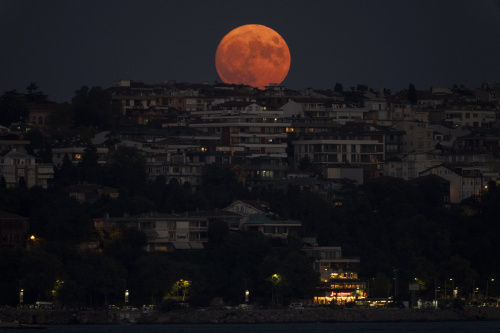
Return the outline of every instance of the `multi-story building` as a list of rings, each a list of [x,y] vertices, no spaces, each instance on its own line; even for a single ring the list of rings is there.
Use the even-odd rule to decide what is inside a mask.
[[[67,141],[56,142],[52,144],[52,158],[53,164],[57,167],[61,166],[65,155],[67,155],[70,161],[74,164],[80,163],[87,149],[91,148],[95,148],[98,159],[98,164],[105,164],[107,159],[108,151],[109,151],[107,147],[94,147],[84,142],[77,140],[73,140]]]
[[[314,298],[314,303],[319,304],[344,304],[366,297],[366,283],[360,280],[357,272],[360,262],[359,258],[343,258],[341,247],[312,246],[308,246],[303,248],[308,257],[314,260],[313,265],[314,271],[320,275],[320,283],[317,289],[317,294]]]
[[[496,116],[497,112],[493,109],[489,108],[483,108],[471,106],[465,106],[461,108],[449,109],[445,110],[444,115],[445,119],[444,122],[449,125],[454,127],[477,128],[485,127],[487,128],[492,127],[496,121]]]
[[[287,118],[301,118],[306,124],[308,119],[309,120],[315,119],[320,124],[321,120],[342,125],[348,122],[355,121],[362,121],[369,110],[368,108],[360,108],[355,105],[337,101],[333,101],[323,98],[303,98],[292,98],[284,105],[281,108]],[[301,119],[294,119],[297,123]]]
[[[16,151],[16,149],[12,149],[11,151],[3,155],[0,155],[0,175],[4,177],[7,187],[14,187],[18,186],[21,178],[23,178],[27,188],[30,188],[34,186],[40,186],[44,188],[47,188],[49,182],[53,177],[53,164],[41,163],[41,160],[25,153]]]
[[[386,157],[386,137],[387,133],[377,126],[364,123],[348,123],[335,131],[315,133],[314,131],[308,134],[300,135],[292,141],[294,154],[294,162],[297,166],[302,159],[307,157],[311,162],[322,169],[340,164],[348,164],[354,166],[362,167],[366,171],[365,178],[373,178],[382,173],[382,164]],[[396,136],[401,135],[395,133]]]
[[[121,228],[132,228],[144,232],[147,238],[146,250],[149,252],[158,251],[167,251],[191,249],[203,249],[205,244],[208,240],[208,230],[209,224],[207,219],[203,217],[190,217],[187,213],[182,215],[150,213],[132,216],[116,217],[110,217],[106,215],[102,218],[94,219],[94,227],[101,232],[104,237],[114,234],[115,231]]]
[[[237,151],[241,152],[248,157],[269,156],[287,159],[287,135],[286,130],[292,123],[285,121],[282,110],[269,110],[268,107],[249,102],[228,102],[218,106],[217,110],[203,111],[192,113],[192,120],[189,126],[216,138],[220,141],[220,147],[227,147],[232,152]]]

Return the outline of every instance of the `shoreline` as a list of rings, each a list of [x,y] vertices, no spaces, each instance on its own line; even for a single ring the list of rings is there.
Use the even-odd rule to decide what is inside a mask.
[[[245,324],[313,323],[317,322],[328,323],[365,323],[388,322],[432,322],[455,321],[500,321],[500,308],[490,307],[468,307],[461,310],[407,309],[384,308],[380,309],[366,309],[362,308],[344,309],[319,308],[289,309],[243,310],[238,309],[226,310],[198,310],[194,309],[163,312],[117,311],[77,311],[0,309],[0,321],[4,323],[17,321],[22,324],[57,325],[77,324],[86,325],[119,324],[158,324],[162,325],[177,324]]]

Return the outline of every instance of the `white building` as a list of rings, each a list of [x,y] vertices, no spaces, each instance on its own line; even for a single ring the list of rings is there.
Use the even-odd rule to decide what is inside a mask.
[[[12,149],[10,152],[0,157],[0,175],[4,177],[6,182],[7,187],[14,187],[18,186],[20,178],[24,178],[27,188],[35,186],[40,186],[47,189],[49,179],[53,179],[53,165],[39,162],[34,156]]]

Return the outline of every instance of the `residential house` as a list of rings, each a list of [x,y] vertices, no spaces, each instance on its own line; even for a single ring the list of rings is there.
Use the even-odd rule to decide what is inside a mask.
[[[266,214],[270,213],[270,208],[268,203],[263,201],[257,200],[235,200],[227,207],[223,210],[239,214],[244,217],[240,221],[240,225],[237,227],[241,228],[243,224],[247,222],[250,215],[255,214]]]
[[[208,230],[209,224],[208,219],[201,217],[190,217],[188,213],[182,214],[168,214],[150,213],[138,215],[119,217],[110,217],[106,215],[102,218],[94,219],[94,225],[96,229],[102,233],[103,237],[111,237],[121,228],[132,228],[144,232],[147,239],[146,251],[150,252],[157,251],[168,251],[192,249],[203,249],[205,244],[208,240]]]
[[[28,118],[30,123],[36,127],[43,129],[47,128],[50,124],[51,117],[60,113],[70,114],[70,104],[67,103],[61,104],[52,103],[36,104],[33,103],[28,105]]]
[[[25,217],[3,211],[0,211],[0,249],[10,249],[18,247],[25,247],[28,235],[29,219]]]
[[[111,198],[115,199],[119,197],[119,190],[117,189],[96,184],[86,184],[76,184],[65,187],[64,191],[68,192],[69,196],[76,198],[80,202],[93,202],[97,200],[102,197],[107,196]]]
[[[265,214],[251,214],[245,222],[243,222],[241,228],[246,231],[258,232],[266,236],[281,238],[285,239],[292,235],[296,237],[298,230],[302,225],[300,221],[285,219],[273,215]]]
[[[188,212],[188,216],[194,218],[206,218],[210,226],[217,222],[222,222],[226,224],[230,230],[239,230],[240,222],[243,217],[242,215],[230,211],[222,210],[217,210],[213,211],[192,211]]]
[[[47,188],[49,182],[53,177],[53,164],[43,163],[38,159],[31,155],[13,149],[4,155],[0,155],[0,176],[4,176],[7,187],[17,187],[21,178],[23,178],[27,188],[30,188],[34,186],[40,186],[44,188]]]

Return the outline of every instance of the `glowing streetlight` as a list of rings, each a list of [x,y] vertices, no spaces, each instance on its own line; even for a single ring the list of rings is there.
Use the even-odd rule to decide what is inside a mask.
[[[245,292],[245,304],[248,304],[249,298],[249,292],[248,288]]]
[[[125,306],[127,306],[127,304],[129,301],[129,290],[125,290],[124,298],[125,302]]]

